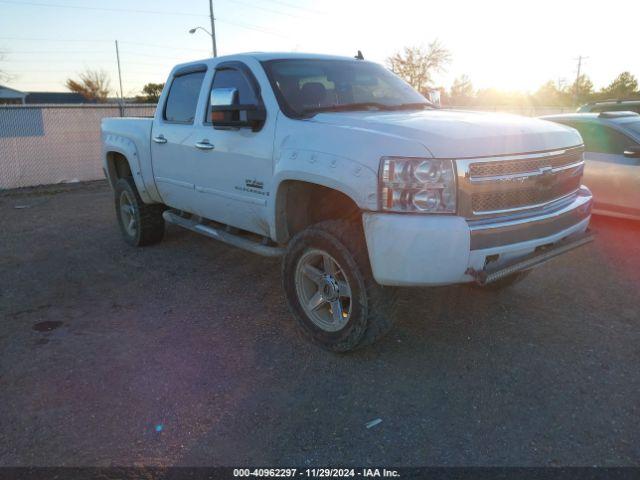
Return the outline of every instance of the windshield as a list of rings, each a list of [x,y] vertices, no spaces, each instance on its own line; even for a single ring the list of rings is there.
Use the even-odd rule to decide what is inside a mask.
[[[407,108],[417,109],[432,106],[425,98],[397,76],[378,64],[354,60],[287,59],[264,62],[265,69],[283,111],[291,116],[303,116],[325,111],[365,110],[374,109],[387,110]]]

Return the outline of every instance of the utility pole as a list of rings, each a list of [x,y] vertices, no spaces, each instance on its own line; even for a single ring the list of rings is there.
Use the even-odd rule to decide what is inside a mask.
[[[578,103],[578,92],[579,84],[581,73],[581,69],[582,61],[587,59],[589,57],[583,57],[581,54],[577,59],[578,61],[577,74],[575,83],[574,88],[574,100],[577,105]]]
[[[124,116],[123,96],[122,77],[121,72],[121,68],[119,52],[118,42],[119,41],[115,40],[115,44],[117,60],[118,72],[119,79],[120,95],[120,117]]]
[[[215,22],[213,10],[213,0],[209,0],[210,12],[211,33],[212,43],[213,57],[216,58],[217,56],[216,35],[215,32]]]

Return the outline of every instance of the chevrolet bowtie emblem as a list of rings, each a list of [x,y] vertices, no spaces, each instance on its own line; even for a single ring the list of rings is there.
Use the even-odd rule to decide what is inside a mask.
[[[543,187],[549,187],[554,179],[553,172],[553,168],[550,166],[539,167],[539,175],[535,178],[538,184]]]

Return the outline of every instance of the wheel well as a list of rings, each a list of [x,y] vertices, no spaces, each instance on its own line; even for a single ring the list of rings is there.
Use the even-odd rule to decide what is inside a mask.
[[[276,204],[276,234],[278,242],[285,243],[297,233],[308,226],[322,221],[336,219],[347,219],[360,222],[360,209],[350,197],[339,191],[319,185],[301,181],[285,181],[279,186]]]
[[[118,179],[122,178],[131,177],[132,174],[127,158],[123,155],[117,152],[107,152],[107,157],[108,177],[113,186]]]

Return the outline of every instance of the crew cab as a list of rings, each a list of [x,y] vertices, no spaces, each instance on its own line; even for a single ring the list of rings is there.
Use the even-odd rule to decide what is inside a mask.
[[[116,214],[125,241],[138,247],[161,241],[166,221],[261,255],[282,256],[282,282],[290,310],[309,339],[332,351],[346,351],[372,343],[392,327],[398,286],[432,286],[464,283],[486,288],[502,288],[522,279],[533,267],[590,241],[591,192],[580,184],[583,171],[583,141],[576,130],[550,122],[518,116],[438,109],[397,76],[378,64],[357,58],[289,53],[250,53],[202,60],[176,66],[167,81],[153,119],[109,118],[102,121],[104,169],[114,192]]]

